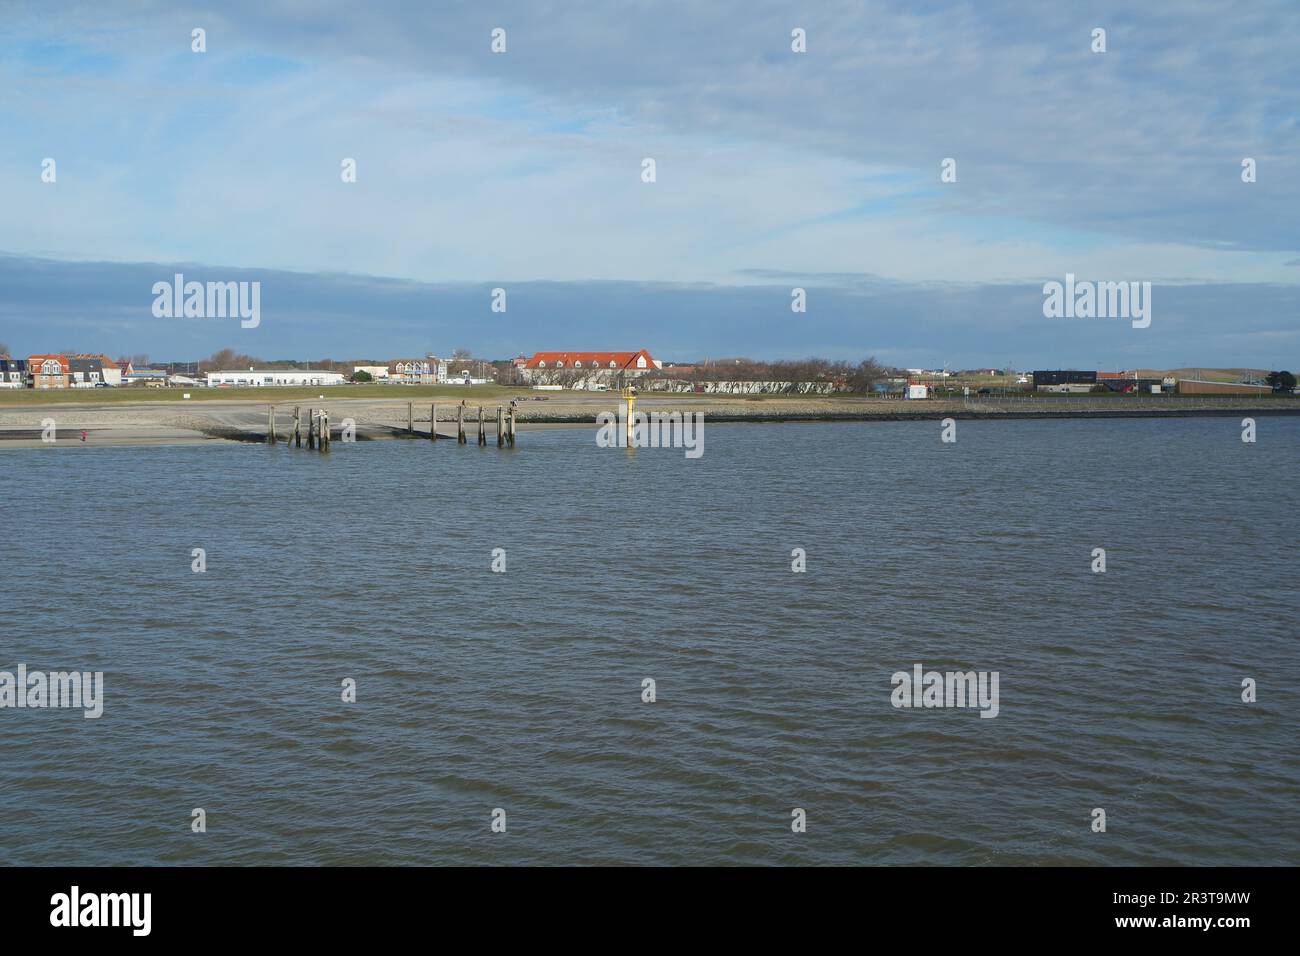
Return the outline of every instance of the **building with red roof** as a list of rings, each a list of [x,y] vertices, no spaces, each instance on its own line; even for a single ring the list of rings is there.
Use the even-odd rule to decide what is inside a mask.
[[[70,360],[63,354],[50,354],[48,355],[31,355],[28,360],[28,371],[34,388],[68,388],[71,371]]]
[[[634,376],[659,369],[662,363],[654,359],[646,349],[635,351],[550,351],[538,352],[524,362],[520,370],[527,381],[547,381],[562,377],[576,380],[597,377],[606,379],[624,376]]]

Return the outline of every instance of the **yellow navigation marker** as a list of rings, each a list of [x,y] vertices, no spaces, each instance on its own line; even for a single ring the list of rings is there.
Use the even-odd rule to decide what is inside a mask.
[[[634,434],[633,427],[634,408],[637,392],[634,387],[629,386],[622,389],[622,395],[627,403],[626,435],[627,441],[627,447],[633,447],[633,438]]]

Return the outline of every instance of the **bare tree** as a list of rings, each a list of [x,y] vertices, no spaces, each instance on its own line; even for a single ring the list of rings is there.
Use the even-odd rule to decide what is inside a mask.
[[[888,376],[889,370],[880,364],[872,356],[862,360],[852,371],[848,377],[849,388],[853,391],[863,393],[870,392],[875,384]]]
[[[236,352],[232,349],[226,348],[213,353],[208,359],[200,361],[198,366],[200,372],[243,369],[263,364],[260,360],[252,356]]]

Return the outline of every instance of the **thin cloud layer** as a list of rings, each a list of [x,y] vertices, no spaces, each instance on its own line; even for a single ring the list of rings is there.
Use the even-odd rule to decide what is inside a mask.
[[[1019,284],[910,283],[873,276],[815,276],[807,283],[808,313],[792,315],[788,284],[770,280],[758,284],[730,285],[633,282],[510,283],[507,313],[491,312],[491,284],[422,282],[364,276],[219,269],[198,264],[80,263],[0,257],[0,336],[18,353],[67,348],[149,354],[157,360],[188,360],[228,347],[266,359],[383,358],[468,347],[495,358],[533,352],[537,347],[615,349],[652,344],[656,357],[675,362],[742,355],[762,359],[814,355],[855,360],[870,355],[892,364],[964,367],[1176,367],[1223,364],[1270,368],[1300,347],[1300,290],[1290,285],[1178,284],[1155,291],[1155,321],[1138,335],[1125,320],[1044,320],[1040,289]],[[261,325],[243,330],[234,318],[155,318],[150,311],[152,282],[171,281],[174,269],[195,282],[221,278],[261,282]]]

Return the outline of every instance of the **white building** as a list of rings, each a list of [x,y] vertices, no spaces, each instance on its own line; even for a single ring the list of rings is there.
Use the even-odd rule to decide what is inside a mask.
[[[370,375],[373,380],[388,379],[390,374],[388,366],[380,366],[360,365],[354,367],[353,375],[360,372],[365,372]]]
[[[439,369],[440,364],[438,359],[432,355],[422,359],[397,359],[388,366],[388,377],[407,384],[435,384],[441,381]]]
[[[246,370],[213,371],[207,373],[207,387],[238,386],[315,386],[340,385],[344,383],[345,379],[342,373],[319,370],[261,370],[250,369]]]

